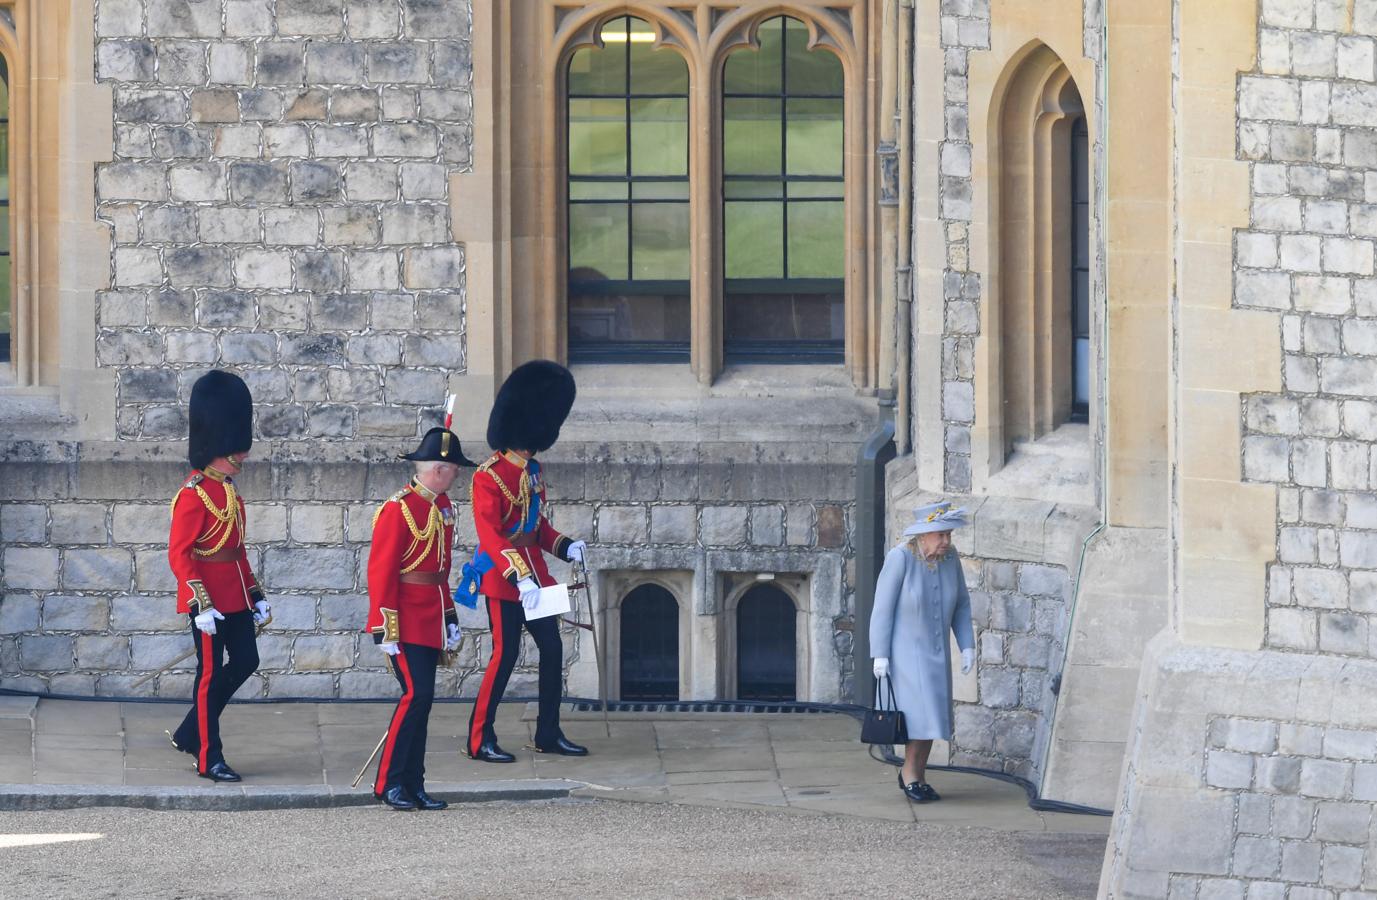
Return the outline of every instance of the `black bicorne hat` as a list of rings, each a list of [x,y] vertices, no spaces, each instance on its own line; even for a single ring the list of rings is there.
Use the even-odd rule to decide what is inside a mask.
[[[499,451],[513,450],[544,451],[553,446],[574,402],[576,391],[574,378],[567,368],[550,360],[533,360],[518,367],[509,375],[499,390],[488,423],[487,440],[492,449]]]
[[[246,383],[237,375],[221,370],[211,370],[194,382],[190,397],[188,459],[193,469],[203,469],[217,458],[248,451],[252,445],[252,398]]]
[[[448,429],[437,426],[429,430],[422,439],[417,449],[413,453],[400,455],[398,458],[415,462],[433,461],[451,463],[459,466],[476,467],[477,464],[468,459],[462,452],[458,436]]]

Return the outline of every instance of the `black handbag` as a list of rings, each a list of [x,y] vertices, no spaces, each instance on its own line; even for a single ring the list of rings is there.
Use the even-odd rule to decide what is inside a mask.
[[[897,707],[891,679],[887,675],[875,682],[873,708],[867,712],[863,722],[861,740],[869,744],[890,745],[906,743],[908,739],[904,714]],[[884,708],[880,686],[881,680],[886,684],[889,708]]]

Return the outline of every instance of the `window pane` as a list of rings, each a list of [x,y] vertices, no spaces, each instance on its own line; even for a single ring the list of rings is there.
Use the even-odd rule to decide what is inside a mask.
[[[734,201],[725,203],[725,269],[727,278],[783,278],[783,203],[764,201],[750,202]]]
[[[569,301],[569,336],[571,356],[577,359],[615,361],[626,356],[629,343],[639,350],[671,362],[687,358],[690,330],[690,303],[687,291],[654,293],[634,291],[628,281],[610,284],[608,291],[582,292],[571,282]]]
[[[728,284],[728,292],[724,298],[724,329],[727,358],[737,362],[836,362],[842,359],[844,348],[844,309],[842,284],[838,283],[830,290],[812,292],[779,290],[780,282],[756,284],[747,283]]]
[[[622,204],[581,204],[571,203],[569,207],[569,263],[573,279],[573,271],[581,271],[580,277],[586,279],[625,279],[628,275],[629,222],[627,206]]]
[[[842,200],[844,193],[844,184],[840,178],[835,180],[815,181],[803,181],[791,180],[788,185],[788,194],[790,199],[809,198],[817,198]]]
[[[688,150],[687,101],[675,99],[634,100],[630,101],[631,117],[632,175],[686,175]]]
[[[724,194],[727,199],[763,198],[770,199],[783,199],[784,182],[779,180],[735,179],[731,179],[724,182]]]
[[[632,184],[632,198],[639,200],[688,200],[688,180],[674,180],[672,181],[637,181]]]
[[[620,99],[610,100],[570,99],[569,104],[569,173],[576,175],[626,174],[626,144],[625,101]]]
[[[724,106],[724,170],[726,174],[780,174],[782,162],[781,100],[727,99]]]
[[[783,88],[782,79],[783,17],[776,17],[761,24],[758,31],[760,49],[744,48],[735,51],[729,56],[724,69],[724,89],[727,94],[780,94]]]
[[[569,197],[570,201],[591,200],[618,200],[625,201],[627,197],[627,184],[623,179],[614,181],[571,181],[569,187]]]
[[[633,18],[631,28],[630,57],[631,89],[634,94],[678,94],[687,95],[688,89],[687,63],[675,50],[665,47],[654,49],[654,29],[642,20]]]
[[[808,27],[803,23],[790,18],[786,31],[786,52],[787,90],[789,94],[826,94],[840,96],[844,89],[844,76],[841,61],[834,53],[824,49],[808,50]]]
[[[793,202],[788,204],[788,277],[793,278],[842,278],[844,274],[844,203],[837,201],[818,201],[814,202]]]
[[[789,99],[787,103],[787,124],[786,129],[788,173],[792,175],[842,175],[843,135],[842,100],[809,100]]]
[[[632,278],[651,280],[686,280],[689,276],[689,207],[687,203],[651,203],[632,205]]]
[[[568,89],[572,95],[623,95],[627,86],[626,36],[626,18],[617,18],[606,24],[601,33],[605,46],[601,48],[588,47],[577,50],[571,58],[569,66]]]

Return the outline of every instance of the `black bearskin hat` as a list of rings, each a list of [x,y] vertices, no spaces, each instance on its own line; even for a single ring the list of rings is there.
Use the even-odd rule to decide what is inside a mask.
[[[193,385],[190,398],[188,459],[193,469],[202,469],[213,460],[230,454],[247,452],[252,446],[252,399],[248,387],[239,376],[220,370],[212,370],[201,377]]]
[[[451,463],[459,466],[476,467],[477,464],[468,459],[462,452],[458,436],[448,429],[436,426],[432,428],[426,433],[417,449],[409,454],[399,455],[400,459],[416,462],[431,461]]]
[[[576,391],[574,377],[565,367],[548,360],[533,360],[518,367],[509,375],[499,390],[488,423],[487,440],[492,449],[499,451],[513,450],[544,451],[553,446],[574,402]]]

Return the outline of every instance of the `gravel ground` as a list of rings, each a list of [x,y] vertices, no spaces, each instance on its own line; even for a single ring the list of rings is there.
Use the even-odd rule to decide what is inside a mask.
[[[1104,844],[1103,836],[1005,833],[980,829],[888,824],[849,818],[608,801],[568,800],[536,803],[465,804],[441,813],[397,813],[380,808],[226,813],[189,813],[110,809],[0,814],[0,834],[100,832],[101,840],[0,849],[0,897],[379,897],[397,894],[494,898],[549,895],[579,897],[857,897],[1026,898],[1094,896]]]

